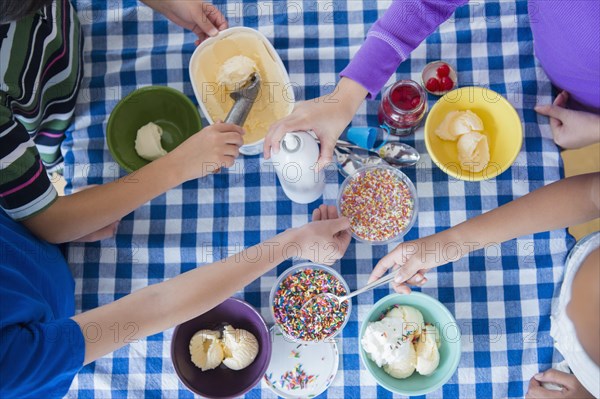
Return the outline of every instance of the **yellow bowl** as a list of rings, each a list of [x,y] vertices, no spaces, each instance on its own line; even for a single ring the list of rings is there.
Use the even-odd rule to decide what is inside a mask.
[[[519,116],[511,104],[499,94],[489,89],[480,87],[461,87],[442,96],[431,109],[425,123],[425,142],[427,150],[433,161],[442,171],[457,179],[468,181],[478,181],[491,179],[501,174],[512,165],[521,149],[523,140],[523,129]],[[490,161],[487,167],[480,172],[472,172],[462,169],[458,159],[457,142],[442,140],[434,132],[449,112],[470,110],[478,115],[483,121],[485,135],[487,136],[490,150]]]

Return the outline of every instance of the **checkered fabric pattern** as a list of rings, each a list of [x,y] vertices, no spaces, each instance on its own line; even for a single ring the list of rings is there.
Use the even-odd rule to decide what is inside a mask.
[[[309,205],[294,204],[286,198],[272,170],[262,166],[262,156],[241,157],[233,168],[199,180],[188,182],[145,204],[122,220],[116,238],[98,243],[69,245],[68,256],[75,278],[77,311],[84,311],[104,305],[145,286],[165,280],[269,238],[289,227],[303,225],[321,202],[334,205],[342,178],[330,172],[323,199]],[[515,107],[524,124],[524,145],[513,167],[494,179],[476,184],[454,180],[433,165],[424,145],[422,128],[407,141],[421,152],[423,161],[416,167],[403,169],[418,189],[420,213],[406,240],[430,235],[494,208],[562,177],[561,161],[546,120],[533,111],[534,104],[551,102],[551,85],[534,57],[526,1],[480,2],[462,7],[401,65],[395,77],[418,80],[425,63],[442,58],[458,67],[460,85],[484,85],[504,95]],[[455,316],[462,332],[462,357],[457,371],[444,387],[426,396],[432,398],[489,398],[524,397],[530,377],[559,359],[549,334],[551,301],[561,285],[564,259],[573,239],[563,230],[525,237],[479,251],[429,273],[429,283],[421,290],[443,302]],[[85,33],[85,76],[76,111],[75,124],[63,146],[66,164],[67,191],[88,185],[107,183],[124,174],[108,152],[104,133],[109,114],[119,100],[134,89],[149,85],[168,85],[194,98],[187,67],[194,45],[194,37],[134,0],[101,2],[75,1]],[[312,98],[331,91],[339,73],[359,47],[369,27],[386,9],[390,1],[216,1],[232,25],[256,28],[271,40],[287,67],[298,99]],[[171,329],[125,347],[83,368],[73,383],[68,397],[100,397],[193,398],[176,377],[170,358]],[[394,395],[377,385],[359,360],[358,329],[371,305],[391,291],[386,286],[355,298],[350,321],[338,340],[341,355],[339,372],[323,398],[386,398]],[[352,243],[343,259],[336,266],[353,290],[365,284],[374,264],[392,248]],[[293,262],[285,262],[235,295],[254,305],[269,320],[268,294],[277,276]],[[364,103],[354,119],[354,125],[376,125],[378,99]],[[261,382],[246,397],[275,397]],[[429,106],[437,99],[429,96]],[[128,334],[121,326],[119,334]]]

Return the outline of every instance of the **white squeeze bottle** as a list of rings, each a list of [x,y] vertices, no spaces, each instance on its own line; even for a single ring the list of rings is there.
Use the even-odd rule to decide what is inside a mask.
[[[294,202],[304,204],[310,203],[318,199],[323,193],[325,186],[325,174],[323,170],[317,172],[317,161],[319,157],[319,146],[316,140],[310,133],[303,131],[287,132],[281,142],[279,153],[272,152],[271,159],[279,180],[286,195]]]

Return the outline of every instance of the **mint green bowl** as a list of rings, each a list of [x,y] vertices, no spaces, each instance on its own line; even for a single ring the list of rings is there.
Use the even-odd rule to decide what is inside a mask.
[[[448,309],[437,300],[427,295],[417,292],[413,292],[409,295],[391,294],[378,301],[369,312],[362,324],[359,337],[360,355],[362,361],[366,368],[375,379],[379,385],[392,392],[407,396],[423,395],[435,391],[445,384],[456,371],[461,355],[461,340],[460,331],[455,319]],[[422,376],[415,371],[408,379],[396,379],[386,373],[383,369],[370,360],[360,344],[368,323],[379,320],[380,316],[394,305],[407,305],[416,308],[423,314],[424,321],[435,325],[440,331],[441,343],[440,350],[440,363],[437,369],[430,376]]]
[[[108,147],[113,157],[124,170],[132,172],[148,164],[148,161],[140,157],[135,150],[135,141],[138,129],[150,122],[154,122],[163,129],[161,144],[168,153],[202,128],[202,123],[198,110],[191,100],[182,93],[172,88],[164,86],[149,86],[135,90],[120,101],[111,112],[108,123],[106,133]]]

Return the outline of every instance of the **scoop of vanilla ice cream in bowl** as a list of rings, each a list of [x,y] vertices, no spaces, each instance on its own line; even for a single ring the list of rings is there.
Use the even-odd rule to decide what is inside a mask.
[[[202,130],[202,122],[197,108],[187,96],[176,89],[164,86],[147,86],[133,91],[118,102],[111,112],[106,129],[106,140],[113,159],[127,172],[135,171],[167,154],[193,135]]]
[[[489,89],[482,87],[462,87],[447,93],[436,102],[427,115],[424,131],[425,145],[433,163],[452,178],[468,181],[479,181],[492,179],[506,171],[518,159],[523,141],[523,127],[520,116],[507,98]]]
[[[378,301],[364,318],[359,334],[360,356],[365,367],[379,385],[392,392],[408,396],[423,395],[440,389],[455,373],[459,363],[461,354],[461,335],[459,327],[450,311],[439,301],[428,295],[413,291],[410,295],[391,294]]]
[[[183,384],[192,392],[203,397],[220,398],[237,397],[247,392],[260,382],[268,367],[271,357],[271,337],[264,319],[249,303],[236,298],[231,298],[207,312],[178,326],[174,329],[171,341],[171,357],[175,371]]]

